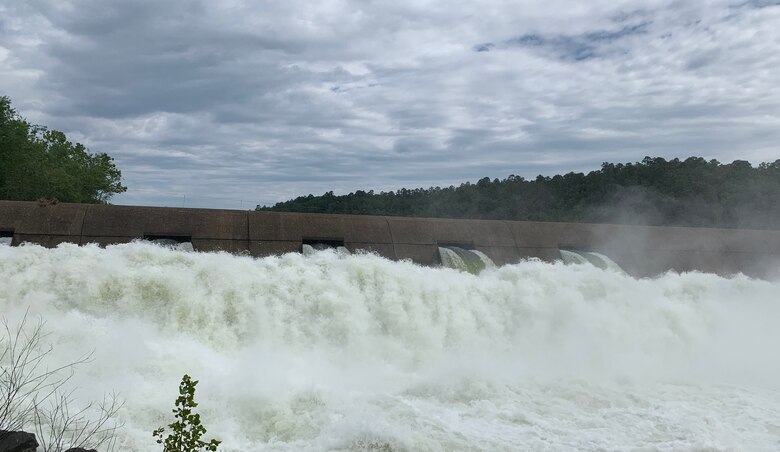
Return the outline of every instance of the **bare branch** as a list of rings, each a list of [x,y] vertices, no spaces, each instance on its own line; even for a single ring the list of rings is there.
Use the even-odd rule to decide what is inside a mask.
[[[4,317],[1,321],[4,333],[0,339],[0,430],[19,431],[33,423],[41,449],[45,452],[61,452],[71,447],[98,448],[109,451],[114,450],[116,443],[115,432],[122,426],[114,418],[124,404],[115,394],[106,395],[100,404],[90,403],[80,409],[73,410],[73,391],[65,391],[64,387],[73,376],[77,366],[91,361],[93,354],[88,353],[66,364],[50,369],[46,364],[47,359],[52,353],[53,347],[46,342],[45,321],[40,318],[35,324],[29,325],[29,309],[17,326],[12,328]]]

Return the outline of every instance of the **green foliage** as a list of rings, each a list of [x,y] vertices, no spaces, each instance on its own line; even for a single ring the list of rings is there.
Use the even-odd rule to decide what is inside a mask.
[[[215,439],[206,442],[200,439],[206,432],[206,428],[201,425],[200,415],[192,412],[197,405],[194,399],[196,386],[199,381],[193,381],[189,375],[185,374],[179,386],[179,395],[175,403],[176,407],[173,411],[176,420],[167,426],[172,430],[168,437],[164,437],[165,427],[160,427],[152,433],[157,439],[157,444],[164,444],[163,452],[193,452],[202,450],[215,451],[221,442]]]
[[[597,222],[636,224],[780,229],[780,160],[752,167],[749,162],[738,160],[728,164],[696,157],[683,160],[645,157],[641,162],[624,164],[603,163],[600,169],[586,174],[572,172],[551,177],[539,176],[531,181],[512,174],[504,180],[484,178],[475,183],[467,182],[458,186],[409,189],[379,193],[360,191],[341,196],[329,192],[322,196],[308,195],[257,210],[405,216],[548,221]]]
[[[126,187],[121,184],[121,173],[115,166],[112,158],[105,153],[93,154],[81,144],[68,141],[64,133],[41,126],[30,124],[13,109],[9,98],[0,96],[0,199],[15,200],[35,200],[41,198],[52,198],[64,202],[105,203],[115,194],[126,191]]]

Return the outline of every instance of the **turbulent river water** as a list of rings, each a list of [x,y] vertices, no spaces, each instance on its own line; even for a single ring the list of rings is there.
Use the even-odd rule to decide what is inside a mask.
[[[185,372],[200,381],[196,395],[208,436],[221,439],[224,451],[285,450],[780,450],[780,283],[696,273],[662,275],[649,280],[591,266],[531,261],[486,270],[478,275],[387,260],[369,254],[346,255],[330,251],[257,259],[237,255],[186,252],[143,243],[107,247],[64,245],[54,249],[0,246],[0,311],[12,326],[27,313],[44,318],[55,350],[50,366],[94,350],[94,360],[79,367],[71,381],[79,401],[99,399],[115,390],[126,402],[116,416],[125,424],[118,433],[119,450],[142,451],[159,450],[150,432],[169,422],[180,379]]]

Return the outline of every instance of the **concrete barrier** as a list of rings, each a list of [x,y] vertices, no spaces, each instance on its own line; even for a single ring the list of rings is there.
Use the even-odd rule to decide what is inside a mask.
[[[371,251],[391,259],[396,258],[387,221],[384,217],[340,215],[284,213],[272,212],[248,212],[249,238],[253,255],[278,254],[278,250],[299,251],[302,243],[322,241],[339,242],[352,252],[362,250]],[[285,242],[275,244],[272,242]]]
[[[439,258],[438,251],[438,246],[456,246],[475,249],[483,252],[499,265],[516,262],[518,258],[517,247],[510,229],[505,222],[499,221],[474,220],[430,219],[387,217],[388,223],[398,259],[410,259],[416,262],[429,265],[438,263]]]
[[[111,243],[121,243],[137,239],[161,237],[179,237],[183,240],[192,242],[194,249],[201,251],[215,251],[222,250],[232,252],[249,251],[247,212],[226,210],[169,208],[101,205],[92,205],[87,208],[81,235],[81,243],[97,243],[104,245]]]
[[[780,267],[780,231],[770,231],[569,223],[439,219],[240,211],[227,210],[69,204],[65,203],[42,205],[35,202],[0,201],[0,234],[13,236],[13,246],[27,241],[51,247],[66,242],[81,244],[96,243],[102,246],[148,237],[171,237],[191,241],[195,249],[201,251],[223,251],[263,256],[301,251],[302,244],[322,242],[341,245],[354,252],[365,250],[392,259],[409,259],[419,264],[434,265],[439,263],[438,246],[455,245],[482,251],[500,265],[530,258],[548,261],[560,259],[559,249],[594,251],[607,255],[633,275],[648,276],[670,270],[685,271],[696,270],[728,274],[740,272],[762,277]]]
[[[13,232],[13,244],[19,244],[25,242],[37,243],[43,246],[52,247],[64,242],[79,243],[82,227],[87,205],[59,203],[55,204],[41,205],[35,202],[21,203],[6,201],[0,201],[0,229]]]

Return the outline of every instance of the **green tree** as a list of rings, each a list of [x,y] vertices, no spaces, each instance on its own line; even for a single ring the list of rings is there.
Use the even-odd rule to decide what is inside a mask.
[[[694,156],[683,160],[645,157],[642,161],[634,163],[603,163],[600,169],[585,174],[572,172],[553,176],[539,176],[532,180],[512,175],[503,180],[484,178],[474,184],[467,182],[458,186],[409,189],[378,193],[361,191],[338,196],[330,192],[318,197],[310,195],[279,203],[271,207],[257,207],[261,210],[436,217],[521,220],[622,223],[662,225],[780,229],[780,160],[761,164],[754,168],[749,162],[737,160],[729,164]]]
[[[176,407],[173,411],[176,420],[167,427],[171,429],[171,433],[164,437],[165,427],[160,427],[153,432],[158,444],[163,444],[165,452],[194,452],[203,450],[210,451],[216,451],[221,442],[213,438],[207,442],[200,439],[206,432],[206,428],[201,424],[200,415],[192,411],[198,405],[194,399],[196,386],[199,381],[193,381],[189,375],[185,374],[179,386],[179,395],[175,403]]]
[[[112,158],[104,153],[93,154],[81,144],[69,142],[64,133],[41,126],[30,124],[14,110],[8,97],[0,96],[0,199],[15,200],[35,200],[41,198],[50,198],[65,202],[98,203],[107,203],[113,195],[126,191],[126,187],[121,184],[121,172],[115,165]]]

